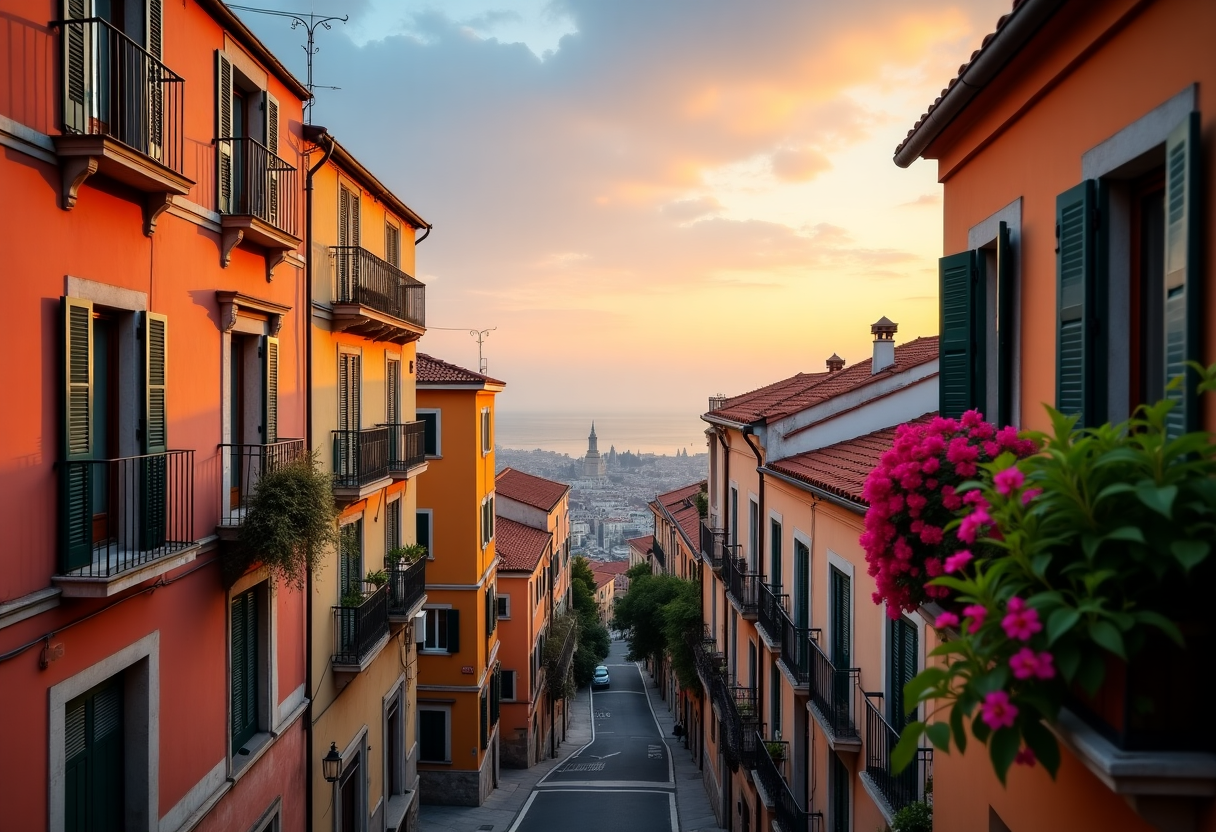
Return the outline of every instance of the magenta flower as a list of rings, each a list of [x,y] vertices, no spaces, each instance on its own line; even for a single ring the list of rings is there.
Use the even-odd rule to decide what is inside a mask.
[[[959,623],[959,619],[956,614],[949,612],[943,612],[936,618],[935,626],[940,629],[951,627],[957,627]]]
[[[1024,747],[1016,753],[1014,760],[1015,764],[1029,767],[1033,767],[1037,761],[1033,751],[1028,747]]]
[[[1010,666],[1016,679],[1028,679],[1034,677],[1039,666],[1038,657],[1030,647],[1024,647],[1010,658]]]
[[[956,533],[958,538],[965,543],[973,544],[981,530],[992,523],[990,515],[982,508],[978,508],[963,519]]]
[[[1002,690],[998,690],[987,694],[982,705],[982,719],[989,728],[995,731],[1007,727],[1012,727],[1019,710],[1010,700],[1008,693]]]
[[[919,534],[922,541],[927,544],[934,545],[941,543],[943,539],[943,530],[939,527],[927,524],[922,527]]]
[[[963,569],[973,558],[972,552],[966,550],[960,550],[946,559],[944,565],[945,572],[950,573]]]
[[[997,473],[994,477],[994,485],[997,491],[1004,496],[1009,497],[1024,484],[1024,476],[1020,470],[1015,466],[1003,470]]]
[[[1042,493],[1042,489],[1032,488],[1022,493],[1022,503],[1024,506],[1028,504]]]
[[[963,616],[972,620],[968,628],[969,634],[974,634],[978,632],[982,626],[987,612],[986,608],[981,605],[969,605],[963,609]]]
[[[1008,637],[1017,639],[1028,642],[1032,635],[1042,630],[1037,610],[1027,607],[1023,599],[1016,597],[1010,599],[1007,605],[1008,612],[1002,621],[1002,626]]]
[[[1034,674],[1037,678],[1046,680],[1055,677],[1055,669],[1053,663],[1053,656],[1048,652],[1040,652],[1036,658],[1036,666],[1034,669]]]

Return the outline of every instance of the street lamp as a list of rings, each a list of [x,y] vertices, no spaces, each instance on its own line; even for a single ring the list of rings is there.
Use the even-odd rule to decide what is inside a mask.
[[[339,780],[341,764],[341,754],[337,751],[335,742],[331,742],[331,748],[322,759],[324,779],[328,782],[335,783]]]

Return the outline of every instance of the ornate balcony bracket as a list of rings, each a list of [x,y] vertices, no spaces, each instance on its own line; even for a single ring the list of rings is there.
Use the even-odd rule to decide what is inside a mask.
[[[241,243],[244,237],[244,231],[242,228],[224,227],[222,232],[221,247],[221,267],[226,268],[230,265],[233,250]]]
[[[171,206],[173,195],[187,195],[195,183],[191,180],[142,153],[107,136],[95,135],[63,135],[54,137],[60,167],[62,208],[66,211],[73,210],[78,200],[80,188],[89,177],[95,174],[104,176],[145,194],[142,206],[145,234],[150,236],[154,233],[159,216]]]
[[[284,317],[292,307],[251,296],[235,291],[217,291],[216,296],[220,309],[220,327],[223,332],[231,332],[236,327],[239,316],[248,315],[259,318],[265,317],[267,325],[267,335],[277,336],[282,328]]]
[[[155,231],[159,217],[173,205],[173,195],[165,192],[154,192],[147,194],[144,205],[144,235],[151,237]]]
[[[62,204],[63,210],[68,211],[73,210],[78,199],[79,191],[85,181],[98,170],[98,158],[89,156],[72,156],[62,159],[61,164],[62,188]]]

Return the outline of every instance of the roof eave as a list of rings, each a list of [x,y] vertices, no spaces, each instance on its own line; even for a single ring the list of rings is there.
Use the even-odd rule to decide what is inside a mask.
[[[841,496],[827,489],[807,482],[784,473],[766,465],[758,470],[767,475],[772,476],[789,484],[809,492],[815,496],[858,514],[864,515],[868,509],[868,504],[863,502]]]
[[[410,208],[335,139],[332,161],[345,170],[371,191],[376,198],[386,203],[407,222],[416,229],[431,228],[431,224]]]
[[[215,19],[227,28],[231,29],[244,47],[250,50],[255,58],[267,66],[276,77],[281,81],[302,101],[308,101],[313,97],[306,85],[296,78],[235,13],[230,10],[222,0],[198,0],[199,4]]]

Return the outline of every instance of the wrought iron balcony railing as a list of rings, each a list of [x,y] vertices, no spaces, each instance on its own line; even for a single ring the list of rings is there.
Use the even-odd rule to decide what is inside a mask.
[[[388,430],[388,466],[391,473],[404,473],[423,464],[426,460],[425,449],[425,422],[419,421],[381,424],[377,426]]]
[[[932,776],[933,748],[929,747],[918,748],[916,761],[898,774],[893,773],[891,764],[890,755],[899,739],[899,732],[892,727],[867,695],[865,699],[866,727],[866,773],[886,800],[892,813],[924,798],[926,784]]]
[[[426,557],[421,557],[411,563],[400,561],[389,565],[388,571],[388,616],[406,616],[426,594]]]
[[[761,583],[758,588],[758,624],[764,631],[771,642],[779,646],[782,642],[784,637],[784,628],[782,618],[788,603],[789,596],[781,593],[781,586]]]
[[[358,606],[334,606],[334,648],[332,660],[335,666],[359,667],[368,659],[375,648],[389,633],[389,585],[384,585],[367,594]]]
[[[102,136],[115,140],[179,174],[183,173],[183,121],[184,79],[170,70],[147,50],[102,18],[59,20],[63,66],[62,130],[66,134]]]
[[[386,426],[361,430],[333,430],[334,480],[335,487],[346,488],[355,488],[366,485],[389,476],[390,431]]]
[[[226,443],[219,445],[222,469],[220,527],[237,527],[243,523],[250,499],[263,475],[271,472],[299,458],[304,452],[304,441],[300,439],[288,439],[269,444],[238,444]]]
[[[835,741],[860,741],[860,735],[855,718],[859,711],[860,688],[858,682],[860,670],[856,668],[836,668],[814,641],[809,641],[811,666],[810,697],[812,705],[817,709],[826,729],[830,731]]]
[[[763,575],[747,572],[748,565],[745,559],[737,557],[726,557],[723,571],[727,586],[727,591],[745,616],[754,616],[758,613],[759,588],[763,583]]]
[[[759,712],[756,689],[732,684],[727,677],[714,678],[711,688],[711,696],[718,705],[722,717],[723,751],[731,767],[736,768],[741,764],[751,767],[755,750],[754,736],[759,726]]]
[[[335,297],[334,302],[338,304],[357,304],[420,327],[425,327],[425,284],[360,246],[335,246],[330,248],[333,256]]]
[[[710,564],[711,569],[722,570],[728,547],[725,543],[725,532],[721,529],[710,528],[703,520],[700,525],[700,546],[702,557]]]
[[[777,616],[782,633],[781,640],[780,659],[786,670],[792,676],[797,687],[809,686],[811,672],[811,642],[818,636],[819,630],[809,628],[797,627],[785,609],[778,609]]]
[[[193,451],[171,451],[126,458],[64,461],[59,463],[61,498],[61,551],[60,574],[73,577],[108,578],[194,546],[193,524]]]
[[[778,763],[768,754],[768,746],[772,744],[757,734],[756,741],[761,749],[756,755],[755,774],[761,785],[774,804],[776,818],[783,832],[810,832],[810,814],[799,804],[781,771]],[[788,743],[780,743],[787,748],[786,754],[788,763]]]
[[[291,237],[300,237],[299,226],[298,193],[299,189],[297,169],[260,143],[250,137],[223,137],[216,140],[219,181],[218,205],[220,215],[252,217]]]
[[[724,676],[726,671],[725,658],[723,654],[717,650],[715,640],[706,627],[701,634],[690,635],[688,640],[693,653],[695,666],[702,681],[708,689],[712,684],[714,679]]]

